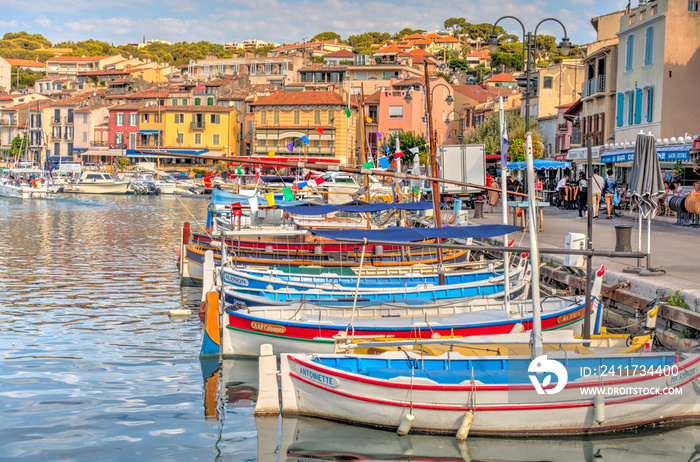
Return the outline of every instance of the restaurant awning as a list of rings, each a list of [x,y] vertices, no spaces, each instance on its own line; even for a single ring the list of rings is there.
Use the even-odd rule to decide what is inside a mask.
[[[659,161],[666,161],[689,160],[689,153],[692,148],[692,145],[676,145],[672,146],[667,146],[657,147],[657,154]],[[601,157],[601,162],[606,163],[617,163],[631,161],[634,159],[634,149],[625,149],[606,152],[606,155]]]
[[[587,159],[587,147],[580,148],[574,148],[569,150],[567,154],[567,159],[572,161],[577,160],[583,160]],[[591,149],[591,153],[592,159],[600,159],[601,154],[605,152],[604,146],[593,146]]]
[[[139,130],[137,133],[137,134],[142,135],[156,135],[162,132],[162,130]]]

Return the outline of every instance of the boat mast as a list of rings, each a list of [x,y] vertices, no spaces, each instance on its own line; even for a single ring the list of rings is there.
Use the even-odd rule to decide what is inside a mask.
[[[531,132],[526,132],[526,146],[525,150],[526,158],[528,193],[528,220],[530,243],[530,257],[532,276],[531,288],[532,294],[532,302],[533,322],[531,334],[532,353],[532,357],[535,358],[543,354],[542,339],[542,332],[540,308],[540,287],[539,282],[540,274],[539,267],[540,263],[536,221],[536,212],[537,208],[535,183],[534,174],[534,164]]]

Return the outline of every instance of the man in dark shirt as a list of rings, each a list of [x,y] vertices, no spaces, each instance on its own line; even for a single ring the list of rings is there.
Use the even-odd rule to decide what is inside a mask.
[[[613,213],[613,198],[618,188],[618,184],[614,176],[613,170],[607,170],[608,177],[604,181],[603,188],[603,192],[605,199],[607,210],[607,219],[612,219]]]

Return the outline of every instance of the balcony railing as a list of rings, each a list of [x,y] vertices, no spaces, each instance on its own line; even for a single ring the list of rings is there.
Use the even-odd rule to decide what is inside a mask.
[[[17,124],[16,120],[12,119],[6,119],[8,120],[2,119],[0,119],[0,125],[11,126],[13,126]]]
[[[600,75],[588,80],[583,83],[582,92],[582,97],[592,96],[593,95],[600,92],[605,92],[606,85],[605,75]]]
[[[191,130],[204,130],[206,127],[206,123],[203,121],[199,121],[201,122],[191,122]]]
[[[62,137],[61,133],[52,133],[51,135],[51,139],[54,140],[61,140],[62,138]]]
[[[96,147],[94,148],[105,147],[109,147],[109,142],[107,141],[91,141],[90,143],[90,147]]]
[[[68,116],[58,117],[52,116],[50,119],[52,125],[71,124],[75,123],[74,122],[74,117],[66,117]]]

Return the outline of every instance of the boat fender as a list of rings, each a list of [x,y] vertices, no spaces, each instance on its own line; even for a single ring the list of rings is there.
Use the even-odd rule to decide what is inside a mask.
[[[273,251],[273,247],[270,245],[269,245],[265,247],[265,252],[268,253],[272,253]]]
[[[472,462],[472,460],[470,452],[468,445],[466,441],[458,441],[458,443],[457,443],[460,456],[464,462]]]
[[[404,416],[397,430],[397,434],[401,436],[408,434],[413,423],[415,418],[413,414],[409,413]]]
[[[414,449],[409,436],[405,436],[407,437],[402,437],[398,439],[401,452],[402,455],[406,456],[410,456],[414,455]]]
[[[524,331],[524,325],[521,323],[516,323],[512,328],[510,332],[512,334],[519,333],[523,333]]]
[[[323,253],[322,248],[321,246],[315,246],[313,251],[315,255],[321,255]]]
[[[474,418],[474,414],[471,410],[466,412],[463,418],[456,435],[457,440],[462,441],[466,440],[468,436],[469,431]]]
[[[594,416],[595,420],[598,424],[602,424],[605,419],[605,400],[603,395],[597,394],[594,398]]]
[[[441,338],[441,334],[437,333],[438,332],[434,332],[431,336],[430,338],[433,339],[437,339]]]
[[[274,290],[274,287],[270,284],[269,283],[266,287],[266,291],[270,291]]]
[[[383,246],[379,245],[376,245],[374,251],[375,255],[383,255]]]

